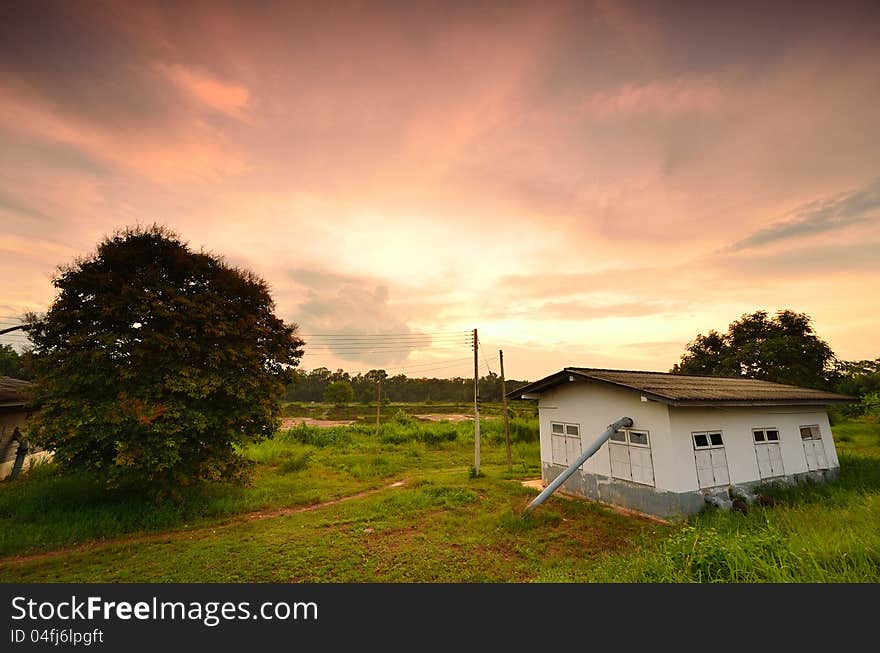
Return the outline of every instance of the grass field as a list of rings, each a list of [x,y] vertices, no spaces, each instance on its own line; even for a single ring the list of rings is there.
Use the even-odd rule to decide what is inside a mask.
[[[880,425],[866,421],[846,421],[834,426],[841,463],[840,481],[822,485],[807,484],[773,491],[774,507],[752,507],[747,514],[706,512],[683,524],[664,524],[623,515],[590,502],[554,497],[527,519],[520,514],[535,492],[522,487],[521,480],[540,476],[536,420],[522,416],[513,421],[513,473],[508,473],[499,419],[483,421],[482,476],[473,478],[473,423],[423,423],[399,414],[384,423],[377,437],[374,425],[328,428],[298,427],[243,452],[259,464],[255,482],[247,488],[209,487],[190,492],[180,504],[155,505],[133,492],[108,493],[85,478],[56,476],[48,466],[18,481],[0,485],[0,580],[31,582],[109,581],[178,582],[401,582],[533,582],[878,582],[880,574]]]

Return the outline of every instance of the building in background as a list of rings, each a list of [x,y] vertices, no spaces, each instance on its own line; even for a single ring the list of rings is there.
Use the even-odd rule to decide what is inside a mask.
[[[22,438],[27,439],[27,418],[32,412],[28,407],[25,391],[31,382],[0,375],[0,479],[6,479],[11,473]],[[30,460],[46,458],[48,453],[31,448],[24,462],[24,470]]]

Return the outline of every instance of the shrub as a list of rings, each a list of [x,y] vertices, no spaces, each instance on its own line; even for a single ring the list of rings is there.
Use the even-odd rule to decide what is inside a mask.
[[[336,427],[326,428],[306,426],[304,423],[287,430],[281,437],[288,441],[296,442],[321,448],[332,445],[349,444],[352,439],[353,427]]]
[[[414,421],[412,417],[407,414],[403,409],[398,409],[391,420],[396,424],[402,426],[408,426],[412,425]]]
[[[279,473],[286,474],[297,472],[306,468],[310,462],[313,455],[313,450],[306,448],[297,450],[289,451],[279,466]]]
[[[418,433],[418,440],[428,445],[438,445],[444,442],[451,442],[456,440],[458,436],[458,432],[453,426],[443,425],[443,426],[427,429],[420,430]]]

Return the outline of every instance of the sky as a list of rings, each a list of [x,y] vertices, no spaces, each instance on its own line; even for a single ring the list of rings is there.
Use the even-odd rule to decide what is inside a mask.
[[[379,367],[412,375],[469,376],[474,368],[465,332],[479,328],[481,373],[498,372],[498,349],[503,349],[507,377],[534,380],[570,365],[667,371],[697,334],[721,329],[748,311],[790,309],[810,315],[818,333],[843,360],[880,356],[880,10],[870,3],[553,2],[53,2],[4,4],[0,33],[0,321],[47,308],[55,298],[51,280],[58,267],[90,253],[101,239],[128,225],[164,224],[190,244],[257,273],[270,283],[278,315],[298,325],[308,344],[300,367],[363,371]],[[372,351],[328,345],[322,334],[414,334],[405,346]],[[22,335],[0,338],[21,347]]]

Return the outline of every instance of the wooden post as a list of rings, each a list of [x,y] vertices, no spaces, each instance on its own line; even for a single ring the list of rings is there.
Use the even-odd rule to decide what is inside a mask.
[[[504,424],[504,428],[506,449],[508,472],[512,474],[512,464],[510,438],[509,428],[508,405],[506,394],[506,388],[503,358],[503,351],[499,350],[500,371],[503,403]]]
[[[378,438],[380,428],[380,418],[381,396],[381,375],[378,379],[377,388],[377,404],[376,427],[376,434]]]
[[[473,331],[474,365],[474,402],[475,424],[474,428],[475,432],[475,462],[474,467],[476,476],[480,473],[480,428],[479,385],[478,356],[478,332],[476,328]]]

